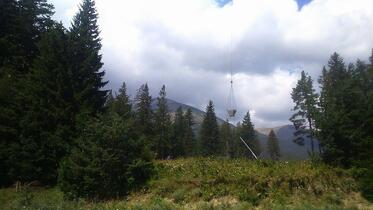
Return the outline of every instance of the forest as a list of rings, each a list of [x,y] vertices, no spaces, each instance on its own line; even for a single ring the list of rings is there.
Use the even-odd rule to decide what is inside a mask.
[[[255,174],[240,168],[238,164],[257,170],[269,181],[272,173],[265,168],[272,167],[285,177],[287,168],[294,171],[298,169],[323,171],[331,177],[338,177],[339,172],[344,180],[335,184],[342,186],[343,196],[349,197],[348,192],[359,192],[370,203],[373,198],[373,53],[368,64],[360,60],[347,64],[338,53],[332,54],[322,71],[321,77],[315,80],[304,71],[290,94],[294,102],[293,114],[289,119],[295,125],[294,142],[301,145],[310,139],[313,150],[309,151],[309,163],[286,163],[278,160],[281,155],[275,133],[270,131],[267,148],[272,160],[255,160],[251,152],[241,143],[240,136],[256,154],[260,155],[262,150],[255,132],[249,110],[239,124],[233,125],[227,121],[219,126],[212,101],[207,104],[204,117],[200,129],[194,129],[192,110],[179,108],[175,113],[170,113],[167,101],[166,85],[160,87],[159,96],[152,97],[147,83],[141,85],[133,98],[129,96],[125,81],[118,91],[108,89],[102,62],[100,30],[97,23],[98,17],[94,0],[83,0],[68,29],[52,18],[54,7],[45,0],[5,0],[0,3],[0,178],[1,193],[5,197],[15,193],[21,197],[23,207],[29,205],[30,187],[36,186],[52,190],[57,189],[68,202],[83,199],[90,202],[99,202],[126,197],[139,190],[149,188],[160,194],[184,201],[189,199],[168,192],[160,182],[175,181],[174,186],[179,182],[166,171],[175,169],[170,163],[181,169],[174,174],[181,173],[183,163],[192,170],[184,172],[179,177],[215,176],[217,184],[228,187],[224,195],[233,195],[250,204],[248,208],[244,204],[236,209],[245,209],[255,206],[267,207],[260,203],[268,198],[281,199],[273,196],[276,189],[285,194],[297,188],[291,186],[290,191],[282,189],[280,185],[268,186],[261,178],[256,181]],[[244,171],[251,176],[237,175],[246,184],[260,183],[253,191],[245,192],[216,161],[220,161],[233,171]],[[223,192],[210,182],[191,180],[189,184],[183,183],[186,191],[196,181],[202,199],[211,200],[203,187],[210,189],[212,194],[217,195]],[[317,191],[320,174],[310,172],[312,182],[302,183],[284,178],[280,180],[302,186],[310,184],[316,195],[324,190]],[[163,205],[157,209],[176,209],[179,207]],[[203,165],[212,170],[221,170],[222,174],[205,170]],[[78,209],[78,204],[71,204],[67,209]],[[0,208],[13,208],[4,204],[1,199]],[[150,106],[155,99],[157,108]],[[352,183],[353,187],[342,184],[344,182]],[[89,208],[85,203],[81,209]],[[156,177],[164,178],[154,182]],[[367,202],[367,208],[373,207]],[[327,187],[334,186],[323,183]]]

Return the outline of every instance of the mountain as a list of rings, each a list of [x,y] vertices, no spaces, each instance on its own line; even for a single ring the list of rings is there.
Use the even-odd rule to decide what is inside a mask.
[[[311,151],[310,140],[305,138],[305,145],[301,146],[293,142],[293,134],[295,131],[294,125],[284,125],[276,127],[272,128],[259,128],[255,129],[256,133],[261,145],[262,151],[261,158],[265,159],[269,159],[269,154],[267,150],[267,143],[269,131],[273,129],[277,137],[278,137],[281,155],[281,159],[286,160],[303,160],[308,159],[308,151]],[[168,108],[172,118],[175,116],[176,111],[180,106],[184,112],[189,108],[192,110],[194,124],[193,128],[197,133],[204,118],[205,112],[201,110],[191,106],[169,99],[167,99]],[[151,105],[153,110],[156,110],[157,106],[157,102],[154,98]],[[220,125],[225,121],[222,119],[217,117],[218,124]],[[315,150],[317,150],[318,141],[315,141]],[[234,127],[234,125],[231,126]]]
[[[169,111],[171,114],[171,118],[173,118],[178,108],[181,107],[184,112],[189,108],[191,109],[193,117],[193,122],[195,123],[193,127],[195,131],[198,131],[199,128],[202,123],[205,113],[205,112],[201,110],[191,106],[181,103],[175,101],[171,99],[167,99],[167,103],[169,110]],[[157,109],[157,100],[155,99],[153,99],[151,106],[152,109],[155,110]],[[220,118],[217,117],[218,126],[224,123],[224,120]]]
[[[293,142],[294,137],[293,136],[295,129],[293,125],[285,125],[272,128],[260,128],[256,129],[258,134],[258,138],[261,144],[262,151],[261,157],[265,159],[270,158],[267,149],[266,151],[267,145],[268,135],[271,129],[273,130],[278,138],[281,156],[281,159],[288,160],[303,160],[308,159],[308,152],[311,151],[311,144],[309,138],[305,138],[305,144],[302,146],[297,144]],[[319,150],[318,149],[318,141],[314,139],[315,151]]]

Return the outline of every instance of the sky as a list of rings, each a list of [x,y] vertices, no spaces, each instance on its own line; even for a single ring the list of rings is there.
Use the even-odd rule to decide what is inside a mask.
[[[129,92],[133,97],[141,84],[148,83],[153,97],[157,96],[162,84],[166,85],[167,94],[169,98],[204,110],[209,100],[214,101],[216,114],[223,119],[227,118],[226,110],[229,91],[230,69],[233,73],[234,90],[238,113],[234,121],[241,121],[246,112],[250,111],[255,127],[272,127],[288,124],[293,104],[290,94],[298,79],[302,70],[306,71],[317,81],[323,65],[327,64],[328,59],[333,52],[337,52],[343,56],[346,62],[355,62],[358,58],[367,61],[373,47],[373,13],[371,0],[269,0],[263,1],[253,0],[137,0],[95,0],[99,18],[98,23],[101,31],[103,60],[106,73],[105,79],[110,81],[108,87],[116,91],[124,80],[127,84]],[[77,11],[80,0],[51,0],[55,7],[55,19],[61,21],[68,28],[73,17]]]

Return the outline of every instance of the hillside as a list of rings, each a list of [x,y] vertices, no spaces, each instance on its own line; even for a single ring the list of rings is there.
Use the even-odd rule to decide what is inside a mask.
[[[307,137],[305,140],[305,144],[302,146],[297,144],[293,142],[293,134],[295,131],[294,125],[283,125],[285,126],[280,126],[273,128],[260,128],[256,129],[258,138],[260,141],[262,148],[266,148],[267,146],[268,135],[271,129],[273,130],[278,138],[280,147],[281,157],[282,160],[304,160],[308,159],[308,153],[311,149],[310,141]],[[268,152],[264,149],[261,157],[265,158],[269,158]],[[316,139],[314,142],[315,148],[315,152],[319,151],[318,150],[318,143]]]
[[[267,147],[268,133],[273,129],[279,140],[279,144],[281,153],[282,154],[281,159],[286,160],[304,160],[308,159],[308,153],[311,149],[310,144],[307,138],[303,147],[293,142],[293,134],[295,130],[293,125],[284,125],[273,128],[258,128],[256,129],[257,135],[261,145],[262,151],[261,158],[265,159],[269,158]],[[184,111],[189,108],[192,110],[193,118],[195,124],[194,129],[197,133],[205,114],[205,112],[194,107],[169,99],[167,99],[167,103],[172,117],[180,106]],[[156,104],[156,100],[153,100],[152,105],[152,109],[155,110],[157,106]],[[218,117],[217,119],[219,126],[225,121]],[[315,150],[317,144],[315,141]]]
[[[184,112],[189,108],[191,109],[193,117],[193,120],[195,124],[195,128],[197,131],[199,127],[203,120],[205,113],[205,112],[197,108],[175,101],[171,99],[167,99],[167,104],[172,117],[176,112],[176,110],[180,107],[182,108]],[[151,106],[153,110],[156,110],[157,106],[157,102],[156,99],[153,99]],[[224,121],[224,120],[218,117],[217,118],[218,124],[221,125]]]
[[[160,210],[167,209],[171,210],[184,209],[243,209],[358,209],[373,209],[373,205],[364,200],[358,192],[357,184],[348,171],[323,165],[316,165],[303,161],[291,162],[252,161],[240,159],[233,160],[208,158],[191,158],[174,160],[156,161],[156,173],[146,186],[133,191],[127,198],[119,198],[114,200],[97,203],[93,203],[82,200],[72,201],[64,200],[61,192],[56,188],[47,189],[39,188],[33,188],[29,191],[16,194],[13,189],[0,189],[0,209],[133,209]]]

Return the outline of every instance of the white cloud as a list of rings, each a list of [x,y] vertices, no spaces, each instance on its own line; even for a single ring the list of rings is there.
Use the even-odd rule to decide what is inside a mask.
[[[240,118],[250,107],[256,127],[281,125],[287,122],[292,104],[290,97],[291,88],[295,85],[299,71],[303,69],[309,72],[314,78],[319,75],[322,65],[326,64],[329,55],[335,51],[339,52],[349,61],[367,58],[373,45],[373,13],[371,0],[314,0],[299,11],[295,0],[269,0],[265,1],[249,0],[236,0],[220,9],[213,0],[159,0],[155,1],[141,0],[132,1],[128,0],[96,0],[102,39],[105,68],[112,87],[117,88],[123,80],[127,82],[132,93],[141,83],[148,82],[155,96],[163,83],[167,85],[169,98],[174,99],[203,109],[209,99],[214,100],[218,115],[223,118],[229,84],[228,74],[230,66],[229,58],[232,51],[232,65],[235,76],[235,85],[236,97]],[[61,19],[67,25],[70,21],[79,1],[75,0],[53,0],[57,11],[56,18]]]

